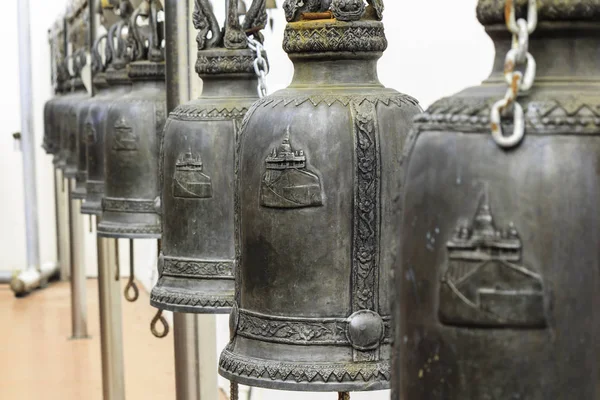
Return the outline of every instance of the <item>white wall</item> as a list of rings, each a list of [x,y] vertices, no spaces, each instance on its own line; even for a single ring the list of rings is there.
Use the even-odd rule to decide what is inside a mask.
[[[491,69],[493,50],[492,44],[475,18],[476,0],[449,1],[445,0],[410,1],[387,0],[385,15],[386,30],[389,46],[379,65],[380,79],[385,85],[416,97],[425,108],[437,99],[478,83],[486,77]],[[5,43],[4,59],[0,66],[0,124],[3,128],[0,134],[0,182],[3,189],[0,199],[0,270],[22,269],[25,265],[24,221],[21,154],[13,150],[11,132],[19,130],[18,50],[16,16],[16,0],[4,3],[4,19],[0,27],[0,38],[15,38]],[[51,95],[49,75],[49,52],[46,36],[47,29],[64,6],[65,0],[32,1],[31,34],[33,53],[34,96],[38,199],[40,231],[40,249],[42,261],[55,260],[53,187],[51,158],[40,149],[43,133],[42,118],[43,104]],[[279,10],[275,12],[275,28],[272,34],[267,30],[267,49],[272,70],[268,78],[270,92],[283,88],[290,82],[293,71],[292,66],[281,48],[284,25],[283,12]],[[136,274],[148,289],[155,277],[155,241],[136,241]],[[335,394],[317,394],[285,393],[256,389],[252,398],[256,400],[334,399]],[[89,276],[95,276],[95,240],[92,234],[86,233],[87,267]],[[228,337],[227,316],[218,316],[219,350],[225,346]],[[353,399],[383,400],[389,398],[388,392],[354,394]],[[128,244],[121,240],[122,271],[126,274],[128,262]],[[216,14],[222,15],[222,2],[214,1]],[[224,388],[228,383],[221,381]]]

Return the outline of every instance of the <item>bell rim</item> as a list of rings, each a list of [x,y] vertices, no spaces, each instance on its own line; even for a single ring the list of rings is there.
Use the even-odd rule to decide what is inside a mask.
[[[203,314],[229,314],[232,310],[234,303],[234,293],[232,292],[229,296],[209,295],[202,296],[198,294],[198,291],[192,290],[170,290],[162,286],[161,287],[162,279],[159,279],[158,283],[154,287],[150,294],[150,304],[155,307],[162,310],[182,313]],[[197,305],[190,305],[189,301],[194,301]]]
[[[161,310],[179,313],[200,314],[212,315],[217,314],[228,315],[231,311],[233,307],[204,307],[184,306],[166,303],[155,300],[151,298],[150,303],[151,306]]]
[[[323,364],[323,373],[330,373],[330,378],[334,382],[324,382],[298,381],[294,371],[305,371],[309,369],[315,370],[319,363],[311,362],[276,362],[240,355],[225,348],[220,356],[218,373],[223,377],[233,382],[249,386],[268,389],[313,392],[354,392],[388,390],[391,386],[389,376],[391,371],[390,360],[384,360],[376,362],[343,362]],[[361,365],[372,370],[387,371],[387,377],[383,380],[357,380],[350,382],[339,382],[332,371],[332,366],[359,376],[361,372],[357,372]],[[245,363],[241,368],[235,367],[234,370],[240,369],[253,376],[243,376],[224,368],[225,362],[230,364],[241,360]],[[269,375],[272,371],[276,371],[279,369],[290,378],[286,379],[272,379]],[[263,371],[256,377],[257,371]],[[320,374],[316,373],[313,379]]]

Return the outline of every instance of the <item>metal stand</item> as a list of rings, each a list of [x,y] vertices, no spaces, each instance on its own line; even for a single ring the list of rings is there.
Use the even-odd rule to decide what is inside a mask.
[[[71,273],[71,303],[72,325],[72,338],[77,339],[88,338],[87,323],[86,275],[84,259],[84,246],[83,239],[84,233],[82,216],[80,212],[80,201],[72,198],[72,192],[75,187],[75,180],[71,179],[68,183],[69,213],[70,229],[71,255],[72,264]]]
[[[42,272],[39,251],[39,229],[38,224],[35,158],[35,146],[33,122],[33,111],[31,58],[30,20],[29,0],[19,0],[18,5],[18,24],[20,83],[21,129],[21,142],[23,161],[26,244],[26,260],[27,264],[25,270],[11,280],[11,288],[16,295],[24,295],[37,288],[44,286],[52,275],[57,272],[56,264],[48,264]]]
[[[55,173],[57,196],[59,236],[57,237],[60,257],[60,278],[65,281],[70,279],[71,271],[72,267],[70,234],[69,219],[69,209],[68,192],[62,170],[56,168]]]
[[[120,291],[120,280],[114,275],[117,268],[117,257],[116,240],[97,237],[98,257],[98,277],[100,320],[103,396],[103,400],[125,400],[124,360],[122,329],[122,321]],[[100,222],[98,216],[96,223]]]

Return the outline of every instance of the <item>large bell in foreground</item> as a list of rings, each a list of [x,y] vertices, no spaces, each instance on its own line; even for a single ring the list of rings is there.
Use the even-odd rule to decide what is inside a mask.
[[[162,159],[162,188],[163,224],[162,251],[159,261],[160,279],[151,294],[151,304],[157,308],[179,312],[206,313],[224,313],[230,311],[234,298],[234,164],[235,140],[245,113],[258,98],[257,79],[253,65],[255,53],[248,48],[248,43],[239,23],[235,8],[229,7],[229,12],[233,14],[222,33],[210,8],[205,8],[202,3],[196,5],[194,24],[201,27],[204,21],[211,21],[209,29],[201,30],[198,35],[199,48],[196,69],[203,82],[202,98],[180,106],[171,113],[165,128]],[[257,34],[264,25],[260,25],[265,8],[252,7],[245,23]],[[224,36],[240,35],[241,45],[224,43]],[[211,39],[207,39],[210,30]]]
[[[504,0],[480,0],[477,15],[496,44],[497,55],[492,76],[481,85],[439,101],[417,120],[406,175],[400,258],[395,265],[395,355],[393,400],[570,399],[596,399],[600,397],[600,348],[598,338],[600,331],[600,255],[598,246],[600,235],[600,56],[600,4],[597,0],[537,0],[539,24],[529,39],[529,53],[534,57],[525,64],[528,70],[537,60],[537,75],[532,90],[517,99],[516,111],[502,115],[502,129],[509,134],[492,138],[499,126],[490,119],[492,106],[505,97],[507,86],[502,73],[516,68],[511,55],[504,60],[511,47],[511,37],[504,22]],[[520,0],[517,15],[526,18],[525,29],[534,19]],[[514,130],[519,133],[524,123],[524,138],[507,143]]]
[[[222,354],[219,363],[221,375],[237,383],[276,389],[306,391],[360,391],[389,388],[391,344],[389,278],[393,253],[397,246],[399,227],[394,222],[400,211],[397,202],[402,193],[399,161],[413,118],[421,110],[416,100],[381,85],[377,77],[377,62],[387,45],[382,20],[382,1],[356,2],[336,0],[328,4],[287,0],[284,5],[288,21],[283,45],[295,67],[294,79],[288,88],[260,100],[248,111],[236,144],[235,171],[237,185],[236,222],[239,231],[236,303],[231,316],[232,340]]]
[[[104,141],[105,157],[105,196],[102,203],[103,217],[97,228],[99,236],[119,238],[160,238],[161,228],[156,204],[159,193],[158,176],[158,158],[160,141],[166,118],[165,91],[165,70],[164,55],[160,45],[163,39],[162,24],[157,19],[160,3],[156,0],[145,0],[133,14],[131,27],[132,47],[131,51],[135,58],[129,67],[129,77],[132,83],[131,93],[113,101],[107,115]],[[149,23],[149,35],[139,29],[137,18],[146,17]]]
[[[115,23],[109,30],[107,43],[108,49],[106,53],[111,55],[107,68],[105,67],[99,53],[93,54],[95,70],[94,77],[94,84],[97,88],[97,92],[89,109],[89,113],[84,121],[84,131],[86,132],[87,156],[86,196],[81,208],[82,214],[102,215],[102,199],[104,195],[105,178],[104,173],[104,154],[105,150],[104,141],[107,125],[106,126],[108,112],[112,102],[125,96],[131,89],[131,82],[128,75],[129,69],[126,63],[114,62],[123,58],[124,46],[114,47],[115,36],[121,27],[121,23]]]

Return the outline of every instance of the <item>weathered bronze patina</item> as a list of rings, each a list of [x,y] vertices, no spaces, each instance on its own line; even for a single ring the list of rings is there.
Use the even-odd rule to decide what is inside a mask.
[[[399,211],[397,200],[401,195],[399,159],[414,116],[421,111],[416,100],[380,85],[376,70],[377,62],[387,45],[382,22],[382,1],[292,1],[283,3],[288,21],[283,46],[295,66],[294,79],[290,87],[257,101],[248,112],[236,139],[235,165],[236,189],[235,207],[237,275],[235,303],[230,322],[232,339],[220,358],[220,374],[235,382],[274,389],[308,391],[360,391],[389,388],[391,345],[389,279],[392,257],[400,233],[395,221]],[[315,19],[315,13],[328,19]]]
[[[131,91],[131,82],[129,78],[129,68],[126,59],[126,44],[119,33],[129,26],[129,15],[121,14],[123,20],[112,25],[108,31],[106,44],[108,57],[104,61],[97,50],[93,53],[94,80],[97,90],[94,100],[89,108],[89,112],[84,122],[85,139],[87,146],[87,166],[86,197],[80,211],[85,214],[102,215],[102,199],[104,195],[105,167],[105,151],[104,140],[107,128],[107,117],[110,106],[113,102],[122,98]],[[101,44],[101,39],[95,48]]]
[[[260,31],[266,23],[266,13],[263,1],[257,0],[251,6],[242,25],[238,21],[238,8],[230,5],[224,31],[220,29],[208,0],[198,0],[193,14],[194,24],[199,30],[197,38],[198,45],[197,72],[203,81],[203,93],[199,99],[180,106],[171,113],[166,125],[161,154],[162,218],[163,227],[162,250],[159,262],[160,279],[151,294],[151,304],[157,308],[179,312],[206,313],[222,313],[230,311],[234,298],[234,164],[235,142],[243,117],[254,101],[258,100],[257,87],[258,82],[254,69],[255,54],[248,46],[247,31],[260,39]]]
[[[156,204],[158,196],[158,161],[159,145],[166,117],[165,94],[165,71],[162,22],[158,21],[158,14],[162,7],[159,0],[144,0],[131,16],[129,53],[134,61],[129,66],[128,75],[132,83],[131,93],[113,100],[107,115],[104,141],[105,159],[105,196],[102,202],[103,218],[98,227],[98,234],[105,237],[124,238],[159,238],[161,230]],[[143,18],[148,20],[147,30],[140,29],[138,20]],[[114,60],[115,68],[119,65],[119,60]]]
[[[529,52],[537,62],[537,76],[532,89],[516,99],[524,111],[525,136],[513,146],[501,147],[491,136],[491,106],[504,97],[508,87],[502,74],[514,66],[504,60],[511,47],[511,36],[504,22],[504,0],[481,0],[476,13],[495,43],[497,53],[492,76],[482,84],[439,101],[417,118],[406,167],[405,196],[401,235],[401,256],[395,264],[395,351],[393,400],[572,399],[596,399],[600,397],[600,347],[597,337],[600,332],[600,287],[599,272],[600,202],[599,156],[600,152],[600,1],[596,0],[537,0],[539,22],[529,41]],[[515,128],[511,106],[502,117],[502,127],[508,136]],[[517,16],[529,19],[525,1],[517,1]]]

